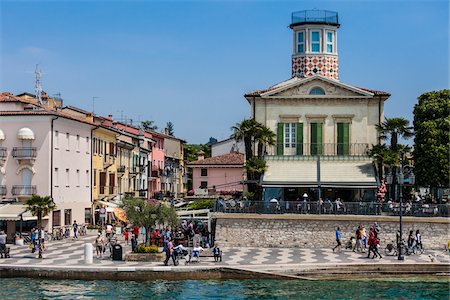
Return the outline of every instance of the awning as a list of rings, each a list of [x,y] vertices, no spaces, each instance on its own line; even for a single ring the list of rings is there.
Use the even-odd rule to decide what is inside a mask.
[[[114,208],[118,207],[118,205],[116,203],[104,201],[98,200],[94,202],[98,203],[96,204],[99,205],[103,206],[107,208],[109,207]]]
[[[126,212],[123,209],[119,208],[114,208],[114,214],[118,220],[123,222],[127,222],[128,220],[126,216]]]
[[[320,163],[320,179],[321,187],[328,188],[376,188],[377,184],[374,169],[370,159],[346,160],[335,160],[324,158]],[[266,165],[268,169],[264,172],[262,187],[318,187],[318,181],[317,175],[318,167],[316,159],[292,160],[287,158],[278,160],[267,160]]]
[[[267,160],[266,165],[267,169],[264,174],[263,179],[262,186],[265,187],[317,187],[317,164],[316,160],[293,161],[291,160]]]
[[[27,211],[27,206],[20,204],[4,204],[6,205],[0,206],[0,220],[9,221],[20,221],[22,215],[22,220],[25,221],[37,220],[37,217],[32,215],[30,211]],[[42,218],[44,219],[48,219],[48,215]]]
[[[20,216],[24,213],[25,213],[27,209],[26,206],[19,204],[21,205],[15,204],[6,204],[0,207],[0,220],[11,221],[17,221],[21,219]]]
[[[18,132],[18,138],[22,140],[34,140],[35,138],[33,131],[31,129],[24,127],[26,128],[21,128]]]

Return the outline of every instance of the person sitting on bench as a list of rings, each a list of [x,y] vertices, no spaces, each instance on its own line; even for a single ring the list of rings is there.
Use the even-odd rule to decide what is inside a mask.
[[[195,247],[194,247],[192,251],[192,255],[193,259],[194,257],[198,259],[196,260],[199,261],[200,253],[205,250],[197,243]]]

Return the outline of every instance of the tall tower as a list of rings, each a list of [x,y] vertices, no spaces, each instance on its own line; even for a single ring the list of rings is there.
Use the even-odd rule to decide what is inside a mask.
[[[321,10],[306,10],[292,13],[292,21],[289,27],[293,30],[292,77],[309,77],[317,74],[332,79],[338,80],[338,64],[337,41],[337,30],[340,25],[338,22],[338,13],[336,12]]]

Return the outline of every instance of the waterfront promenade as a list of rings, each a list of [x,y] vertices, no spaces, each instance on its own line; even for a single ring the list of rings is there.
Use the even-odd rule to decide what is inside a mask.
[[[136,262],[112,261],[109,257],[109,249],[101,259],[94,257],[93,264],[84,264],[84,243],[94,242],[95,236],[89,235],[82,237],[77,240],[67,239],[60,241],[47,242],[43,259],[38,259],[36,253],[32,254],[28,246],[8,245],[11,249],[11,258],[0,259],[0,269],[7,268],[35,267],[41,269],[56,269],[76,267],[95,269],[99,270],[120,267],[141,268],[151,268],[155,270],[169,270],[179,268],[206,268],[227,267],[264,270],[274,268],[294,268],[313,265],[319,266],[372,265],[378,265],[399,264],[397,257],[384,255],[384,249],[383,240],[381,251],[383,259],[368,259],[365,253],[355,253],[347,249],[337,253],[331,251],[332,245],[326,249],[273,248],[231,247],[222,248],[223,252],[223,262],[217,262],[211,257],[201,257],[200,262],[191,263],[187,266],[184,265],[184,260],[180,260],[180,266],[166,268],[161,262]],[[442,250],[430,250],[421,255],[405,256],[404,264],[450,264],[450,256]],[[131,251],[131,246],[125,244],[122,237],[118,237],[123,247],[124,254]],[[210,252],[207,248],[206,253]]]

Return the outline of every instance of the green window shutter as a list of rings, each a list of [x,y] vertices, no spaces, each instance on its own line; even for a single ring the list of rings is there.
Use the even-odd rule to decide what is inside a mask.
[[[277,155],[283,155],[284,143],[284,124],[282,123],[278,123],[277,126]]]
[[[296,134],[297,132],[297,137],[296,154],[299,155],[303,155],[303,123],[297,123]]]
[[[344,123],[343,130],[343,147],[344,155],[349,155],[349,123]]]
[[[337,123],[337,154],[340,155],[348,155],[349,153],[349,123]]]
[[[317,123],[317,150],[319,151],[316,153],[320,155],[323,154],[322,136],[322,132],[323,124],[321,123]]]
[[[311,123],[311,154],[314,155],[322,154],[322,123]]]

